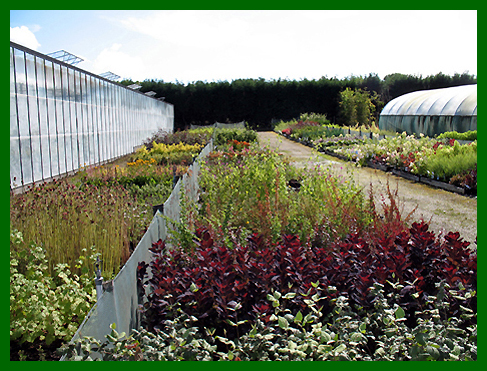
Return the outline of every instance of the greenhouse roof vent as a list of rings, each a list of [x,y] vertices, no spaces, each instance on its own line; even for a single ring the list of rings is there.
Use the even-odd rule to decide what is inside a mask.
[[[136,83],[129,85],[126,87],[129,88],[133,90],[138,90],[142,88],[142,86],[138,84],[134,84]]]
[[[99,75],[99,76],[107,79],[111,81],[115,81],[121,78],[122,77],[110,71],[108,71]]]
[[[63,62],[68,64],[75,65],[85,60],[75,55],[64,50],[60,50],[58,51],[47,54],[49,56]]]

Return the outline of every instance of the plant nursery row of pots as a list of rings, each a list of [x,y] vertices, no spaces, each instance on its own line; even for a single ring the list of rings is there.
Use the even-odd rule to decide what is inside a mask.
[[[435,138],[429,138],[422,135],[417,136],[404,133],[393,135],[384,135],[371,131],[365,133],[361,131],[345,130],[334,127],[328,129],[311,122],[288,123],[290,127],[276,131],[280,134],[289,139],[314,148],[320,152],[348,161],[352,161],[359,166],[367,166],[394,174],[410,180],[423,183],[438,188],[464,195],[475,196],[477,192],[477,140],[459,140],[442,136]]]

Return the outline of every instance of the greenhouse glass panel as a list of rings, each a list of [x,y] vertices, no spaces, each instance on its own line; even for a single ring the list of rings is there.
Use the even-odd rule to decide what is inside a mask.
[[[15,84],[14,49],[10,48],[10,136],[13,137],[18,138],[19,134],[18,126],[17,105],[16,88]]]
[[[28,106],[28,111],[30,127],[30,135],[35,136],[33,135],[39,136],[38,106],[37,108],[37,89],[35,57],[29,54],[26,54],[25,62],[26,70],[26,78],[27,88],[26,92],[28,100],[27,102]]]
[[[75,72],[67,68],[68,84],[69,113],[71,126],[70,130],[72,147],[72,170],[78,169],[80,165],[79,158],[79,143],[78,138],[79,134],[78,127],[78,121],[76,115],[76,105],[75,101],[76,91],[75,81],[74,76]]]
[[[93,137],[94,149],[93,147],[94,163],[96,164],[100,162],[100,154],[99,133],[99,126],[100,122],[98,114],[99,107],[98,106],[98,94],[96,80],[92,77],[90,77],[91,100],[92,112],[92,123]]]
[[[127,134],[127,130],[126,109],[126,104],[125,104],[127,96],[126,93],[126,89],[121,88],[120,91],[120,108],[119,106],[121,121],[121,135],[123,147],[123,153],[128,153],[130,152]]]
[[[115,98],[114,89],[108,89],[109,105],[109,113],[110,127],[111,153],[111,158],[117,158],[117,137],[116,128],[117,124],[116,119],[116,103]]]
[[[82,122],[81,118],[80,95],[80,88],[79,71],[72,71],[73,89],[73,94],[71,98],[74,116],[74,120],[75,124],[74,128],[76,135],[77,159],[75,166],[75,170],[83,166],[84,152],[83,144],[82,139]]]
[[[103,161],[107,161],[110,157],[110,153],[109,130],[108,102],[106,87],[104,81],[101,81],[100,84],[101,90],[102,114],[103,124],[102,129],[103,127],[102,134],[103,134],[102,138],[102,142],[105,150],[104,153]]]
[[[85,153],[84,154],[85,158],[84,163],[85,161],[87,165],[91,165],[93,163],[91,157],[91,149],[92,143],[90,143],[89,116],[89,107],[87,101],[87,77],[85,74],[81,74],[81,88],[82,96],[81,111],[83,126],[83,134],[84,132],[83,141],[83,145]]]
[[[20,146],[18,125],[19,125],[17,113],[17,102],[15,80],[15,62],[14,49],[10,47],[10,181],[11,189],[22,185],[22,178],[20,156]]]
[[[115,126],[113,102],[113,93],[112,89],[109,89],[108,82],[104,82],[106,87],[105,92],[107,100],[107,119],[108,127],[107,134],[108,132],[109,152],[109,158],[116,158],[115,147],[115,133],[114,126]]]
[[[54,72],[53,73],[53,79],[55,106],[56,128],[57,153],[58,161],[58,166],[59,170],[58,174],[62,174],[66,172],[67,167],[66,148],[66,139],[64,119],[63,86],[62,73],[61,66],[53,63]]]
[[[101,135],[100,139],[103,147],[102,161],[106,161],[109,157],[108,134],[108,123],[107,106],[106,91],[104,81],[100,81],[100,99],[101,117],[102,121],[101,130]]]
[[[69,96],[69,83],[67,67],[61,65],[61,73],[62,89],[63,93],[62,95],[63,109],[64,121],[63,119],[64,131],[65,150],[66,162],[66,172],[69,172],[73,170],[73,160],[72,135],[71,110]]]
[[[105,148],[103,141],[103,110],[101,104],[101,82],[98,80],[95,81],[96,95],[96,108],[97,106],[96,113],[97,118],[96,121],[97,125],[96,127],[98,147],[98,154],[99,152],[98,162],[102,162],[104,158]]]
[[[78,168],[85,166],[86,162],[85,157],[85,151],[87,151],[87,147],[85,150],[85,142],[84,138],[86,134],[84,127],[83,117],[82,110],[82,98],[81,77],[79,71],[74,71],[74,76],[76,97],[75,104],[76,119],[78,149],[79,164]]]
[[[118,107],[117,94],[116,89],[111,89],[111,94],[112,102],[111,107],[112,107],[113,129],[114,154],[114,157],[118,157],[120,155],[120,151],[119,130],[118,111]]]
[[[125,151],[124,144],[122,138],[122,131],[123,123],[122,125],[121,105],[121,101],[120,92],[121,88],[117,86],[115,86],[113,90],[114,90],[115,96],[115,104],[116,120],[117,142],[117,156],[122,156],[122,154],[126,152]]]
[[[28,107],[29,125],[31,140],[31,156],[33,181],[38,182],[43,179],[42,168],[42,155],[40,137],[39,109],[38,105],[37,92],[36,65],[36,57],[26,53],[26,65],[27,85]]]
[[[133,137],[132,117],[131,102],[134,94],[130,94],[126,91],[127,97],[125,101],[125,109],[127,138],[127,145],[129,146],[129,150],[133,150],[133,149],[136,144],[135,140]]]
[[[100,156],[100,162],[103,162],[106,157],[106,146],[104,141],[105,135],[105,114],[103,105],[102,88],[102,82],[98,79],[96,83],[97,93],[97,107],[98,121],[97,119],[98,125],[98,137]]]
[[[48,118],[48,128],[50,148],[51,168],[52,176],[59,174],[59,167],[58,144],[57,125],[56,102],[55,98],[54,75],[54,67],[51,61],[45,61],[46,69],[45,67],[46,85],[47,102]]]
[[[126,106],[125,107],[126,94],[125,89],[120,88],[119,90],[120,104],[119,108],[120,116],[120,130],[122,146],[123,153],[129,153],[133,151],[130,147],[128,142],[127,129]]]
[[[132,107],[134,106],[133,101],[135,98],[134,94],[131,94],[127,102],[127,112],[128,110],[127,121],[128,126],[127,130],[131,133],[129,140],[131,146],[134,147],[136,142],[135,133],[135,124],[134,126],[135,120],[135,109]]]
[[[22,185],[22,175],[20,150],[20,146],[19,139],[11,136],[10,141],[10,183],[12,188],[18,187]]]
[[[19,137],[30,137],[30,129],[27,123],[29,122],[28,115],[28,108],[26,83],[25,64],[24,53],[16,50],[15,53],[15,71],[17,111],[18,126],[17,129]]]
[[[83,111],[83,115],[86,127],[87,144],[88,152],[88,162],[90,165],[95,164],[94,152],[93,127],[92,111],[91,96],[91,76],[83,74],[83,103],[84,107]]]
[[[20,160],[22,164],[22,184],[29,184],[34,181],[33,172],[32,158],[31,143],[31,137],[20,137]]]
[[[48,109],[46,81],[45,68],[45,59],[37,58],[36,68],[37,76],[37,83],[38,103],[40,130],[40,141],[42,165],[43,180],[52,177],[51,165],[49,136],[48,117]]]

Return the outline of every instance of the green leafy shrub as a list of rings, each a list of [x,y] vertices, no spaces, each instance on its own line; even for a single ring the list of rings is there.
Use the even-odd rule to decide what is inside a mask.
[[[149,184],[144,184],[140,186],[134,184],[126,186],[130,193],[134,195],[138,199],[144,200],[145,203],[149,205],[156,205],[164,203],[171,193],[173,180],[171,177],[170,179],[166,179],[163,183]]]
[[[451,139],[464,140],[468,140],[472,141],[477,140],[477,130],[473,131],[469,131],[461,133],[456,132],[458,131],[453,131],[445,132],[437,136],[437,139],[447,139],[445,138]]]
[[[73,274],[66,264],[56,264],[52,276],[49,272],[49,267],[46,252],[42,247],[32,244],[26,248],[22,248],[23,237],[21,233],[15,230],[11,234],[11,243],[18,248],[10,252],[10,334],[11,340],[32,343],[38,340],[43,341],[48,345],[57,339],[68,340],[72,337],[96,300],[96,293],[94,289],[93,279],[90,275],[88,266],[92,266],[94,256],[87,257],[83,256],[79,258],[77,266],[80,268],[85,267],[80,275]]]
[[[147,139],[144,143],[145,147],[150,150],[154,143],[175,144],[183,143],[191,145],[198,144],[204,146],[210,141],[213,134],[214,127],[209,127],[207,128],[203,128],[187,130],[183,130],[170,133],[163,130],[160,130],[151,137]]]
[[[344,132],[342,127],[330,124],[327,120],[324,124],[320,123],[324,120],[313,121],[311,120],[300,120],[298,121],[282,122],[275,126],[274,130],[281,133],[306,143],[309,143],[314,140],[342,135]]]
[[[333,241],[342,237],[353,230],[365,231],[372,219],[370,201],[351,180],[335,176],[329,169],[318,167],[297,169],[289,164],[285,158],[274,151],[251,149],[241,154],[217,153],[210,155],[206,163],[202,165],[199,183],[203,190],[198,205],[187,203],[191,207],[189,225],[195,229],[205,225],[214,236],[226,240],[243,240],[252,233],[261,234],[266,241],[278,240],[282,233],[296,233],[303,240],[319,238]],[[289,183],[299,183],[299,192],[292,188]]]
[[[302,113],[299,117],[298,121],[312,121],[317,122],[322,125],[329,125],[330,121],[327,119],[326,114],[316,113],[313,112],[309,113]]]
[[[338,136],[343,134],[342,128],[337,128],[325,126],[304,126],[306,127],[293,129],[291,136],[297,139],[308,142],[320,138],[325,138]]]
[[[129,166],[146,165],[150,166],[155,164],[163,166],[174,165],[189,165],[201,150],[204,146],[196,143],[192,145],[181,142],[177,144],[153,143],[150,149],[145,146],[143,146],[136,151],[131,157],[132,161],[127,164]]]
[[[219,128],[215,130],[215,145],[219,146],[224,145],[234,140],[240,142],[244,142],[251,143],[257,141],[257,132],[253,130],[233,128]]]
[[[444,181],[448,181],[455,175],[460,174],[475,167],[477,163],[477,143],[476,141],[468,145],[461,145],[455,140],[452,146],[439,145],[433,155],[424,157],[423,161],[419,162],[417,166],[419,174],[429,176]]]

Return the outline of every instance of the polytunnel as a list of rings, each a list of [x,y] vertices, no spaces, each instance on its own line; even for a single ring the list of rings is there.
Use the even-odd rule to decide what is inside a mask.
[[[405,131],[409,134],[422,134],[432,137],[447,131],[465,132],[471,130],[477,130],[477,84],[446,88],[417,91],[402,95],[388,102],[380,114],[379,127],[382,130],[401,132]]]

